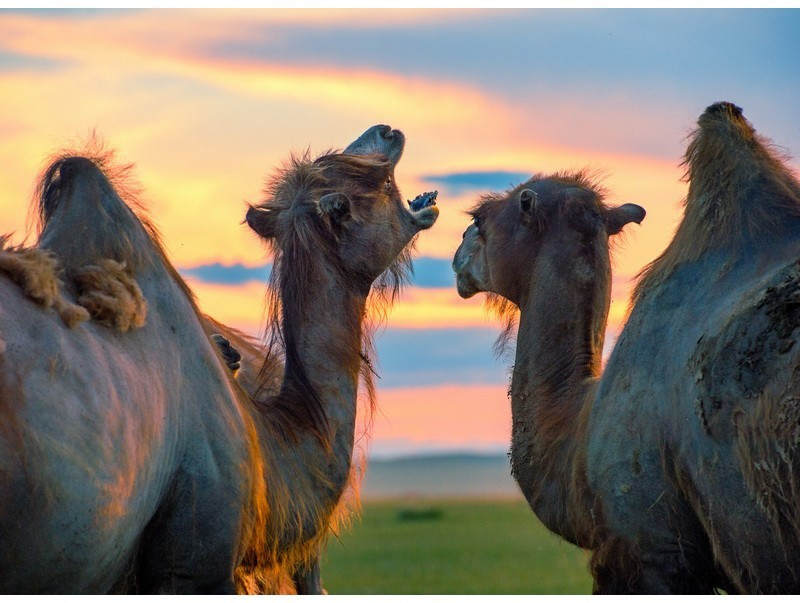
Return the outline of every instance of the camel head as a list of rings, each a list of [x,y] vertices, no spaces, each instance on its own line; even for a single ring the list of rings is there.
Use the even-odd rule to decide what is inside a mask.
[[[368,287],[385,271],[392,268],[398,257],[405,257],[406,248],[420,231],[432,227],[438,216],[434,193],[408,204],[404,202],[395,181],[394,172],[403,152],[405,141],[403,133],[384,125],[377,125],[370,128],[340,153],[329,153],[311,161],[308,156],[292,158],[291,163],[273,181],[267,189],[267,198],[263,203],[249,208],[246,219],[248,225],[284,255],[299,244],[351,281]]]
[[[602,201],[602,193],[584,175],[573,176],[556,175],[550,178],[536,177],[504,194],[486,196],[470,212],[473,222],[464,233],[462,242],[455,254],[453,268],[457,276],[457,289],[462,298],[469,298],[479,292],[498,294],[517,305],[533,284],[530,280],[538,261],[550,262],[550,269],[563,272],[571,268],[586,273],[592,271],[593,263],[570,261],[597,249],[605,249],[607,254],[609,237],[620,232],[625,225],[631,222],[641,223],[646,211],[638,205],[629,204],[607,208]],[[592,279],[590,273],[581,275]]]

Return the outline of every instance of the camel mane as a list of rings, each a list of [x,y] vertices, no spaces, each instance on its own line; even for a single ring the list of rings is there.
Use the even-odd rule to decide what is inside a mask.
[[[286,366],[292,366],[294,373],[291,385],[263,402],[264,409],[282,419],[288,436],[298,428],[312,430],[324,444],[330,441],[328,419],[318,393],[310,381],[298,354],[295,327],[307,310],[306,300],[320,263],[338,273],[343,280],[353,282],[353,276],[346,273],[337,251],[337,230],[319,210],[318,199],[327,193],[340,192],[351,200],[351,218],[356,221],[365,220],[369,207],[376,201],[381,185],[391,171],[392,163],[383,155],[356,156],[327,152],[312,161],[309,151],[291,157],[268,181],[264,189],[264,199],[257,207],[279,215],[275,236],[267,240],[273,263],[267,293],[267,311],[266,356],[261,374],[265,387],[258,389],[266,391],[273,381],[270,375],[276,358],[282,358]],[[353,323],[342,327],[339,334],[343,350],[361,349],[360,354],[351,358],[354,370],[359,373],[368,404],[369,417],[376,406],[373,335],[406,282],[411,269],[413,240],[370,287],[365,319],[352,312],[343,313],[352,317]],[[369,279],[352,283],[355,290],[362,291],[369,287]]]
[[[504,192],[481,195],[477,203],[466,213],[473,218],[482,219],[498,216],[509,199],[514,198],[524,189],[537,182],[547,180],[585,189],[593,194],[576,201],[580,204],[593,203],[599,211],[607,209],[604,200],[609,194],[602,184],[603,175],[595,170],[583,169],[576,171],[558,171],[550,174],[536,173],[526,181],[511,187]],[[488,314],[495,316],[501,322],[501,331],[493,346],[494,355],[499,358],[506,356],[513,347],[519,316],[519,307],[513,302],[495,293],[485,291],[485,301],[484,306]],[[558,216],[562,217],[574,209],[576,204],[558,204]],[[546,226],[547,216],[542,213],[538,217],[536,227],[541,233]]]
[[[689,142],[682,164],[685,168],[684,180],[689,182],[689,190],[684,202],[684,216],[666,250],[640,272],[638,282],[632,294],[631,307],[647,292],[665,281],[679,265],[696,261],[711,250],[729,247],[739,247],[750,241],[773,237],[791,222],[800,218],[800,185],[785,163],[789,157],[782,153],[766,138],[756,133],[738,106],[720,101],[708,107],[698,120],[698,127],[689,136]]]

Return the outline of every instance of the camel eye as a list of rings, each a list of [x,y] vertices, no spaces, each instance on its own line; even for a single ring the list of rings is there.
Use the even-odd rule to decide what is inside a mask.
[[[473,222],[478,231],[479,236],[483,236],[483,234],[481,230],[481,221],[479,217],[476,216],[473,218]]]

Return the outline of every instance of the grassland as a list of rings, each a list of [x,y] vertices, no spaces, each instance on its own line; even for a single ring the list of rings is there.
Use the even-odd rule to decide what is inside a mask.
[[[330,542],[322,565],[323,583],[330,594],[588,594],[591,590],[591,579],[586,568],[587,558],[585,553],[553,536],[537,521],[524,501],[398,501],[366,503],[360,521],[355,522],[353,528]]]

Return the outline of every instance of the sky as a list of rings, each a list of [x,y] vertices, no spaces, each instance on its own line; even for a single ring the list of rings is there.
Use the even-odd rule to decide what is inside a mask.
[[[197,10],[30,10],[0,10],[0,233],[15,232],[19,242],[26,232],[27,207],[37,176],[49,155],[98,133],[126,161],[133,162],[152,217],[161,230],[171,259],[196,293],[202,309],[219,320],[254,334],[261,333],[265,286],[270,261],[256,236],[242,224],[247,202],[259,202],[265,179],[294,151],[343,148],[372,124],[385,123],[407,134],[406,150],[395,176],[408,200],[425,190],[439,189],[440,220],[418,239],[415,280],[394,307],[378,337],[379,409],[372,428],[371,449],[376,457],[436,451],[505,451],[510,442],[509,358],[495,359],[491,348],[500,326],[483,308],[481,295],[465,302],[456,294],[450,262],[469,220],[464,212],[484,193],[502,191],[538,173],[587,168],[603,175],[611,204],[634,202],[648,210],[644,223],[630,226],[613,247],[614,275],[606,354],[620,331],[636,274],[665,248],[678,222],[687,187],[680,162],[696,119],[709,104],[724,99],[740,105],[753,125],[789,155],[800,152],[800,10],[673,9]]]

